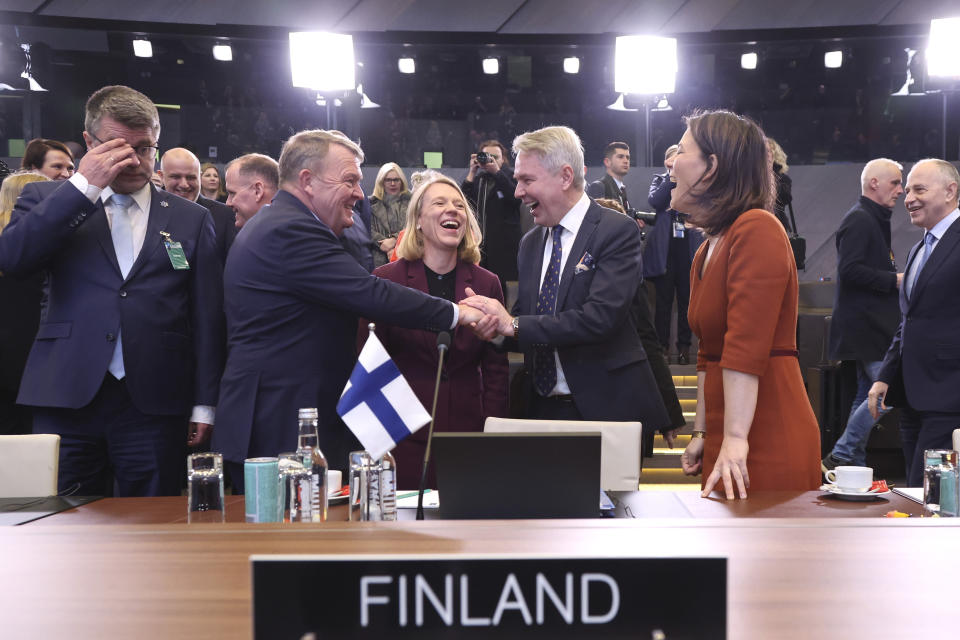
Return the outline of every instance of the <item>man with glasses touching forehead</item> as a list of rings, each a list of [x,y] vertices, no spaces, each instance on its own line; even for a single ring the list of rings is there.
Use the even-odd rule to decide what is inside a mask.
[[[69,181],[25,189],[0,240],[0,271],[17,275],[46,269],[49,274],[48,303],[22,379],[18,403],[34,407],[34,432],[60,434],[59,491],[86,495],[179,495],[187,447],[205,443],[211,432],[223,359],[222,270],[215,246],[213,221],[206,208],[157,190],[150,182],[156,160],[160,128],[157,110],[147,96],[125,86],[107,86],[94,93],[87,102],[84,137],[88,149]]]

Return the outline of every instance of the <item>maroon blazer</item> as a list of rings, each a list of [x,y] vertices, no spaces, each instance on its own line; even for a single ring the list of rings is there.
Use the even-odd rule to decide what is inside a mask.
[[[502,417],[507,416],[508,372],[507,354],[497,351],[491,343],[480,340],[467,327],[456,327],[442,372],[434,430],[439,431],[482,431],[485,418],[489,416]],[[428,412],[431,408],[438,360],[437,333],[421,330],[405,329],[381,323],[376,325],[376,334]],[[424,427],[401,442],[392,452],[397,459],[398,489],[414,489],[418,488],[428,429]],[[496,274],[460,260],[457,265],[455,299],[460,300],[466,297],[465,288],[470,287],[475,293],[503,301],[501,286]],[[428,287],[422,259],[412,262],[400,259],[375,269],[374,275],[427,293]],[[367,320],[361,319],[358,334],[358,350],[367,339]],[[436,487],[432,463],[427,486]]]

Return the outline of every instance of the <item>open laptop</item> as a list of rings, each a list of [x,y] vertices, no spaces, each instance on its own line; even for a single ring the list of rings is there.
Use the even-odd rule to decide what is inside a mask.
[[[601,438],[599,433],[478,433],[443,432],[434,434],[432,456],[436,467],[437,483],[440,496],[439,517],[445,519],[567,518],[594,518],[600,516],[600,480]]]

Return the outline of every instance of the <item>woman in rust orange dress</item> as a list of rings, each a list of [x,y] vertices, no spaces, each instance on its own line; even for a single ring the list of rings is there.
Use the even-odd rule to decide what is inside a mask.
[[[797,360],[796,337],[798,295],[797,272],[788,238],[778,220],[766,210],[772,204],[773,180],[763,133],[755,123],[729,112],[719,111],[689,116],[671,175],[676,183],[670,207],[688,215],[692,224],[703,229],[708,239],[697,252],[691,270],[690,326],[699,338],[697,411],[693,438],[682,456],[686,474],[703,473],[703,497],[716,488],[729,499],[747,497],[747,490],[813,490],[820,484],[820,445],[818,425],[808,401]]]

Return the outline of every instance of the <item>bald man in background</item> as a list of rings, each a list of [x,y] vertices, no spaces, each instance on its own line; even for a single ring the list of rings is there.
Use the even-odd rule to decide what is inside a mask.
[[[279,164],[273,159],[263,154],[251,153],[239,157],[228,163],[225,170],[225,187],[227,194],[226,204],[235,212],[235,225],[238,230],[264,206],[270,203],[279,189]]]
[[[200,161],[192,152],[184,148],[172,148],[163,154],[159,174],[166,191],[203,206],[210,212],[214,222],[217,251],[221,264],[225,264],[226,256],[236,234],[233,210],[225,204],[200,196]]]
[[[865,466],[866,462],[866,445],[875,422],[867,403],[867,394],[879,371],[881,363],[900,320],[898,292],[904,274],[898,273],[891,247],[891,222],[892,210],[903,193],[901,164],[881,157],[866,163],[861,176],[861,195],[858,201],[844,216],[836,235],[838,261],[835,300],[830,330],[830,359],[856,361],[857,389],[844,433],[821,463],[824,472],[841,465]]]

